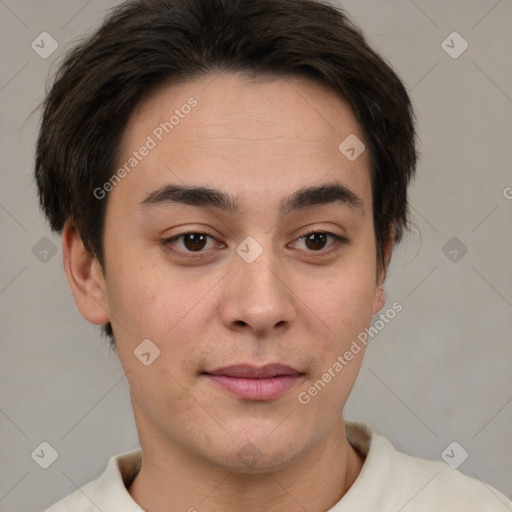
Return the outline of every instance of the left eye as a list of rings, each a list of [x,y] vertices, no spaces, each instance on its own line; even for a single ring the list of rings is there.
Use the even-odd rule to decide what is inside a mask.
[[[323,250],[328,238],[334,239],[334,243],[331,244],[331,246],[336,245],[341,242],[346,242],[345,238],[329,232],[314,231],[306,234],[297,239],[297,241],[303,240],[308,248],[314,252],[318,252]]]

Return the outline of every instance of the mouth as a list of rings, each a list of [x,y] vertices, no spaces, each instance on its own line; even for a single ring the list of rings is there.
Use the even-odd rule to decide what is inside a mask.
[[[303,380],[304,374],[286,365],[278,364],[270,364],[259,367],[245,364],[239,364],[202,372],[202,374],[214,384],[241,398],[248,400],[270,400],[278,397],[296,385]]]

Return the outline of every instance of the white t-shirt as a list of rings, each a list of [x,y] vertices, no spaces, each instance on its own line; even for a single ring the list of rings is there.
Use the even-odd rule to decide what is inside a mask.
[[[338,503],[326,512],[512,512],[512,501],[494,488],[480,481],[465,475],[442,461],[432,461],[419,458],[397,451],[386,438],[373,432],[365,424],[345,421],[348,442],[366,458],[362,469],[355,482]],[[101,477],[87,484],[49,508],[46,512],[142,512],[142,508],[134,501],[126,489],[135,477],[140,466],[141,453],[140,449],[113,456]]]

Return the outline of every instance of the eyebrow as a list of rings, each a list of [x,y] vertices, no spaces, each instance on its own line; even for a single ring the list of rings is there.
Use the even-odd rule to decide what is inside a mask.
[[[206,208],[216,208],[234,214],[240,214],[242,210],[239,200],[230,194],[220,190],[204,186],[199,186],[168,184],[150,193],[140,204],[145,207],[159,207],[183,204]],[[295,191],[289,196],[280,201],[278,212],[281,217],[295,211],[299,211],[313,207],[318,207],[338,203],[349,207],[364,216],[363,202],[355,193],[345,186],[335,182],[324,184],[319,186],[303,187]]]

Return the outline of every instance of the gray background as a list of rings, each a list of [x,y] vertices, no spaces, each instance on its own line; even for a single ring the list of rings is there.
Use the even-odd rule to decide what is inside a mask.
[[[405,309],[371,341],[361,374],[346,409],[346,418],[364,421],[392,441],[399,450],[435,460],[452,441],[456,441],[470,454],[459,470],[486,481],[512,498],[512,381],[510,377],[512,318],[512,239],[511,235],[512,199],[511,146],[512,104],[511,37],[512,4],[510,0],[437,1],[346,1],[340,2],[363,29],[370,42],[389,60],[407,84],[417,112],[421,159],[411,195],[414,230],[394,253],[387,284],[388,307],[397,300]],[[31,113],[43,97],[46,80],[71,42],[96,27],[107,9],[118,2],[71,0],[0,0],[1,52],[0,104],[2,109],[0,215],[1,240],[0,307],[1,323],[0,396],[0,510],[32,512],[44,508],[100,474],[111,456],[138,446],[125,379],[115,356],[110,355],[98,329],[84,321],[76,309],[63,271],[60,238],[52,234],[38,209],[32,175],[34,147],[39,117]],[[45,471],[32,460],[31,453],[44,440],[58,451],[58,459]],[[60,44],[56,52],[44,60],[30,47],[33,40],[45,30]],[[440,45],[455,30],[470,44],[467,50],[455,60]],[[45,236],[56,246],[56,254],[40,252],[51,245]],[[457,51],[461,45],[447,41]],[[457,240],[443,250],[453,236]],[[468,250],[461,259],[463,244]]]

